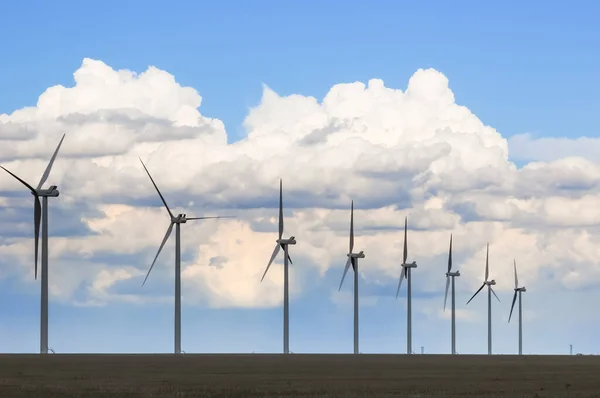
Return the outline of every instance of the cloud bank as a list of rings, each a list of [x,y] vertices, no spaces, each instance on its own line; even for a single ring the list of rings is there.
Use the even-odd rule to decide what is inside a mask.
[[[223,214],[236,215],[235,219],[190,222],[182,226],[184,303],[217,307],[268,307],[282,304],[282,270],[276,263],[263,283],[259,282],[276,238],[278,180],[283,178],[286,234],[297,236],[298,244],[292,249],[291,297],[300,297],[309,275],[341,274],[347,247],[350,200],[355,200],[356,248],[366,253],[361,277],[381,287],[379,294],[394,295],[400,268],[403,217],[409,216],[409,257],[418,261],[416,289],[423,294],[443,295],[445,258],[451,232],[454,236],[455,261],[463,276],[458,289],[475,290],[483,277],[485,242],[490,241],[491,277],[498,281],[497,292],[512,290],[512,260],[516,257],[522,282],[531,290],[580,289],[597,285],[600,280],[599,225],[600,166],[593,159],[597,151],[583,139],[571,146],[526,135],[507,139],[456,101],[445,75],[433,69],[415,71],[404,90],[386,87],[381,79],[334,85],[323,99],[300,95],[281,96],[265,85],[260,103],[251,109],[244,122],[246,137],[229,145],[223,122],[200,114],[202,98],[194,88],[180,86],[173,75],[152,66],[142,73],[114,69],[98,60],[84,59],[71,87],[53,86],[41,94],[35,106],[0,115],[0,163],[26,180],[37,183],[62,133],[67,136],[47,184],[58,185],[62,196],[50,200],[50,235],[51,299],[78,305],[101,305],[116,301],[139,303],[169,301],[172,294],[173,242],[166,246],[144,290],[140,284],[170,221],[137,157],[143,158],[173,211],[195,216]],[[29,194],[8,174],[0,174],[0,277],[17,277],[28,287],[33,284],[33,240]],[[519,168],[510,159],[515,158],[532,161]],[[576,150],[582,142],[587,151]]]

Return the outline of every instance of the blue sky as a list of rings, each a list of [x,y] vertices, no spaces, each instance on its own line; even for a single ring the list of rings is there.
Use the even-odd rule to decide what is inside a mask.
[[[70,84],[72,72],[84,57],[100,59],[117,68],[143,70],[150,64],[175,74],[180,84],[194,86],[205,99],[203,106],[204,114],[223,120],[234,139],[243,134],[241,124],[249,108],[259,101],[263,82],[281,94],[301,93],[321,98],[333,84],[380,77],[391,87],[404,88],[409,77],[418,68],[434,67],[448,76],[459,103],[466,104],[483,120],[507,135],[528,132],[549,136],[590,135],[591,118],[600,101],[595,94],[600,81],[596,72],[600,65],[600,56],[595,49],[600,39],[594,19],[600,7],[596,1],[558,2],[529,2],[507,1],[496,4],[477,2],[407,1],[349,2],[319,1],[285,2],[261,0],[250,2],[226,1],[179,2],[176,8],[157,1],[106,1],[94,6],[73,1],[52,4],[41,1],[7,2],[1,5],[0,44],[3,50],[0,92],[11,94],[0,97],[0,109],[7,111],[33,104],[41,91],[54,84]]]
[[[520,167],[535,159],[540,138],[598,137],[596,118],[599,110],[600,31],[595,20],[600,5],[594,1],[562,2],[444,2],[440,1],[316,2],[237,1],[201,2],[183,1],[171,6],[155,1],[106,1],[94,4],[71,1],[56,3],[37,1],[5,2],[0,5],[0,116],[35,104],[42,93],[54,85],[73,86],[73,72],[80,68],[85,57],[101,61],[112,68],[143,72],[151,65],[170,73],[181,86],[195,88],[202,97],[201,115],[223,121],[229,143],[244,141],[259,122],[250,127],[242,125],[248,114],[264,100],[263,83],[282,97],[295,94],[322,99],[335,84],[382,79],[386,86],[403,90],[417,69],[433,68],[445,75],[457,102],[508,139],[509,157]],[[111,301],[101,306],[75,306],[75,294],[50,300],[50,346],[61,352],[168,352],[172,350],[172,304],[136,304]],[[319,275],[317,262],[298,245],[295,249],[309,266],[297,272],[305,282],[291,304],[291,350],[298,352],[352,352],[352,308],[335,300],[345,252],[336,253],[336,264]],[[183,307],[183,349],[189,352],[278,352],[281,348],[281,307],[259,308],[212,308],[202,303]],[[559,325],[551,324],[550,315],[571,305],[581,307],[596,294],[550,278],[539,286],[547,296],[528,289],[525,303],[532,306],[530,326],[525,335],[525,351],[535,353],[567,353],[569,342],[585,353],[600,350],[590,328],[600,320],[569,313]],[[39,285],[32,282],[25,264],[6,254],[0,261],[0,352],[35,352],[38,348]],[[380,275],[361,281],[366,303],[361,310],[361,352],[405,352],[405,309],[403,300],[394,300],[396,276],[383,283]],[[414,316],[414,351],[425,345],[426,352],[448,352],[449,320],[417,312]],[[137,277],[118,289],[141,296],[171,293],[173,247],[165,248],[150,287],[142,291]],[[495,303],[495,352],[510,353],[516,349],[516,324],[506,325],[512,290],[499,292],[502,304]],[[458,352],[484,353],[486,349],[484,317],[459,324]],[[86,234],[85,223],[74,221],[67,216],[84,210],[84,200],[73,194],[75,202],[56,209],[52,235]],[[0,228],[7,241],[13,237],[31,238],[28,208],[13,205],[28,221],[15,221],[12,201],[0,210],[0,222],[13,226]],[[128,264],[145,270],[156,248],[152,245],[131,255],[94,251],[99,263]],[[424,262],[439,265],[439,290],[415,278],[415,296],[442,303],[444,257],[440,255]],[[550,236],[561,237],[555,226],[539,226],[531,216],[515,229],[537,231],[540,242]],[[158,227],[161,237],[167,221],[143,173],[139,180],[163,221]],[[261,217],[275,217],[275,196],[268,199],[260,191],[255,208],[268,207]],[[466,250],[455,261],[478,261],[477,270],[483,275],[482,253]],[[478,285],[465,277],[459,304],[466,302]],[[514,148],[510,136],[532,133],[528,148]],[[77,270],[94,260],[64,256],[62,261]],[[564,153],[566,147],[556,140],[556,158],[581,155],[587,148],[573,147],[578,153]],[[170,187],[171,203],[189,201],[178,187]],[[538,276],[557,269],[542,264],[530,273],[529,284]],[[18,188],[3,179],[0,197],[8,197]],[[558,193],[554,196],[565,198],[595,194],[595,185],[586,192]],[[235,194],[220,211],[244,208]],[[479,211],[477,218],[497,223],[503,217]],[[482,296],[469,305],[482,314],[486,304]],[[554,187],[553,181],[541,183],[551,171],[530,178],[544,186]],[[297,186],[297,190],[316,201],[320,194]],[[587,267],[588,256],[581,256],[573,267]],[[347,230],[347,207],[340,220],[340,229]],[[44,165],[35,162],[31,174],[40,175]],[[534,333],[547,333],[551,326],[554,335],[538,339]],[[85,276],[76,290],[85,297]],[[195,193],[188,199],[203,204],[202,195]],[[0,162],[9,160],[9,150],[0,152]],[[364,233],[376,234],[376,221]],[[556,299],[555,288],[570,299]],[[415,272],[432,275],[426,266]],[[211,235],[209,224],[200,236]],[[133,198],[124,192],[122,204]],[[387,185],[380,192],[385,202]],[[55,140],[48,137],[47,144],[53,147]],[[445,246],[450,231],[443,236]],[[592,222],[586,231],[598,226]],[[272,240],[277,236],[272,225]]]

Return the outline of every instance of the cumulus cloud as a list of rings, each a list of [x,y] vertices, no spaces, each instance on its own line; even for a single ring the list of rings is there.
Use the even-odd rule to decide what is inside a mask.
[[[48,182],[59,187],[62,196],[51,200],[51,270],[57,273],[51,293],[54,299],[86,305],[101,305],[112,300],[140,303],[168,298],[168,290],[154,296],[140,289],[141,282],[170,221],[137,158],[142,157],[173,211],[196,215],[235,214],[235,219],[190,222],[182,226],[184,301],[216,307],[252,307],[280,305],[282,298],[282,264],[275,264],[263,283],[260,278],[276,239],[278,179],[283,178],[287,234],[296,236],[298,243],[292,250],[291,296],[301,295],[309,272],[322,276],[344,259],[347,248],[350,200],[356,201],[356,247],[367,254],[360,276],[394,293],[402,251],[403,217],[409,216],[409,257],[419,262],[414,288],[426,294],[442,294],[444,265],[450,233],[454,233],[456,262],[464,276],[459,289],[468,290],[482,281],[485,244],[490,241],[491,276],[498,281],[498,292],[511,290],[513,257],[521,264],[522,280],[541,289],[557,285],[571,290],[597,284],[600,272],[595,232],[600,216],[593,204],[599,196],[600,167],[590,159],[566,156],[568,151],[531,158],[536,161],[519,168],[510,159],[546,149],[528,136],[507,140],[497,131],[484,123],[466,107],[456,103],[447,78],[435,69],[417,70],[404,90],[388,88],[380,79],[334,85],[323,99],[299,95],[281,96],[265,85],[260,103],[250,111],[244,123],[247,136],[229,145],[223,122],[200,114],[201,96],[193,87],[182,87],[170,73],[151,67],[141,74],[126,70],[115,70],[99,60],[84,59],[71,87],[53,86],[40,95],[36,106],[0,115],[0,163],[26,180],[37,183],[62,133],[67,135]],[[2,276],[17,274],[32,284],[31,202],[19,183],[4,173],[0,177],[1,256]],[[173,272],[173,242],[164,247],[149,285],[171,287]]]

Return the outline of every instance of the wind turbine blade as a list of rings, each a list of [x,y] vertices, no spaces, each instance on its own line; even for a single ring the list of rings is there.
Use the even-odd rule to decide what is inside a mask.
[[[396,299],[398,298],[400,290],[403,280],[405,276],[406,267],[403,264],[402,268],[401,273],[397,290]]]
[[[485,285],[485,283],[481,285],[481,286],[469,300],[466,304],[468,305],[478,293],[482,290]]]
[[[208,217],[186,217],[186,220],[197,220],[212,219],[231,218],[235,218],[235,216],[212,216]]]
[[[407,249],[407,217],[405,217],[405,224],[404,239],[404,243],[403,260],[403,264],[406,263],[407,259],[407,254],[408,256]]]
[[[500,299],[498,297],[493,289],[493,287],[492,289],[490,285],[490,289],[493,294],[500,303],[501,303]]]
[[[41,206],[38,193],[33,187],[16,175],[4,167],[0,166],[3,169],[17,180],[27,187],[34,196],[34,246],[35,252],[34,256],[35,258],[34,269],[34,273],[35,279],[37,279],[37,275],[39,244],[39,237],[41,221]]]
[[[54,153],[53,154],[49,163],[43,174],[37,187],[37,189],[41,189],[43,184],[44,184],[49,176],[51,169],[61,146],[66,134],[63,134],[63,135]]]
[[[349,257],[346,263],[342,278],[341,279],[341,280],[338,291],[340,291],[343,284],[343,282],[351,264],[352,264],[352,259],[353,258]]]
[[[39,196],[35,195],[34,198],[34,245],[35,255],[34,278],[37,279],[38,260],[40,227],[41,225],[42,208],[41,207]]]
[[[349,249],[349,253],[353,253],[352,252],[354,245],[354,240],[353,221],[353,200],[351,203],[351,213],[350,232]]]
[[[263,275],[261,279],[261,283],[263,281],[272,263],[276,257],[280,249],[280,245],[276,245],[271,257],[265,270]]]
[[[172,219],[174,217],[164,198],[159,189],[154,181],[145,165],[141,159],[140,157],[139,159],[143,166],[150,179],[161,199],[168,212]]]
[[[486,262],[485,277],[484,281],[488,281],[489,273],[489,242],[487,243],[486,256]]]
[[[34,188],[26,182],[16,175],[4,167],[2,166],[0,166],[0,168],[4,169],[4,170],[20,182],[29,189],[34,196],[38,196],[36,189]]]
[[[448,276],[445,278],[447,279],[446,284],[445,294],[444,307],[444,311],[445,311],[447,300],[448,293],[450,284],[450,277]]]
[[[517,292],[516,289],[513,298],[510,312],[509,316],[508,323],[510,323],[511,318],[516,301],[517,297]]]
[[[288,252],[288,260],[291,266],[292,264],[293,266],[293,263],[290,255],[289,254]],[[281,245],[281,249],[284,249],[283,245]]]
[[[515,283],[515,289],[519,288],[518,287],[518,279],[517,275],[516,260],[514,260],[514,267]]]
[[[283,235],[284,229],[283,211],[282,194],[282,181],[280,178],[280,186],[279,207],[279,239],[281,239]]]
[[[452,264],[452,234],[451,234],[449,250],[448,265],[448,273],[451,272]]]
[[[155,257],[153,261],[143,282],[142,287],[144,286],[153,267],[161,251],[169,238],[173,228],[174,224],[175,223],[171,222],[164,237]]]

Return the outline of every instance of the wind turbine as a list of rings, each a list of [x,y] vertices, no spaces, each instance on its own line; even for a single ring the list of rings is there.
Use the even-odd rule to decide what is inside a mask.
[[[522,302],[521,293],[526,291],[526,287],[518,287],[518,281],[516,264],[516,260],[514,260],[514,264],[515,282],[514,294],[509,317],[508,321],[510,324],[510,321],[515,304],[517,297],[518,293],[519,303],[519,355],[522,355]]]
[[[495,280],[488,280],[489,274],[489,244],[488,242],[486,252],[486,259],[485,278],[483,283],[481,286],[469,300],[467,304],[482,290],[484,286],[488,285],[488,355],[492,355],[492,333],[491,310],[491,294],[493,294],[500,303],[500,301],[493,289],[492,286],[496,284]]]
[[[411,269],[417,267],[417,263],[414,261],[411,263],[407,263],[408,250],[407,249],[407,219],[405,216],[404,244],[403,261],[401,265],[402,269],[396,296],[397,300],[404,277],[407,279],[407,354],[412,354],[412,308],[411,295],[412,291],[411,282]]]
[[[358,258],[365,258],[364,250],[357,253],[353,253],[354,243],[353,216],[353,200],[351,203],[350,237],[349,244],[349,251],[347,255],[348,259],[346,263],[340,285],[338,291],[340,291],[345,277],[351,264],[354,272],[354,354],[359,354],[359,346],[358,307]]]
[[[41,264],[41,302],[40,325],[40,354],[47,354],[49,350],[48,343],[48,197],[59,197],[59,192],[56,185],[52,185],[46,189],[42,189],[42,185],[46,182],[58,152],[66,135],[64,133],[46,168],[36,189],[4,167],[0,166],[3,169],[29,189],[34,198],[34,256],[35,260],[34,264],[34,276],[37,280],[38,251],[40,227],[41,225],[42,231]],[[42,204],[40,204],[40,196],[42,199]]]
[[[460,277],[460,273],[457,269],[455,272],[451,272],[452,268],[452,236],[451,234],[450,242],[448,260],[448,266],[446,276],[446,284],[444,306],[444,311],[445,311],[448,293],[451,277],[452,287],[451,310],[452,310],[451,317],[451,345],[452,349],[451,351],[453,355],[456,354],[456,341],[455,318],[455,277]]]
[[[276,245],[267,266],[261,279],[261,283],[263,281],[271,265],[282,247],[284,251],[284,303],[283,326],[283,354],[290,354],[289,347],[289,264],[293,264],[289,254],[289,245],[295,245],[296,241],[294,236],[292,236],[288,239],[283,239],[284,226],[282,194],[282,180],[280,179],[279,212],[279,236],[276,241]]]
[[[140,161],[156,190],[161,200],[168,212],[171,220],[170,224],[154,259],[143,282],[142,286],[144,286],[153,267],[161,251],[169,238],[175,224],[176,227],[175,256],[175,307],[174,326],[175,330],[174,343],[174,351],[176,355],[182,353],[181,346],[181,235],[180,226],[190,220],[216,219],[221,218],[232,218],[229,216],[200,217],[187,217],[186,214],[179,214],[176,216],[172,213],[159,189],[150,174],[142,160]]]

